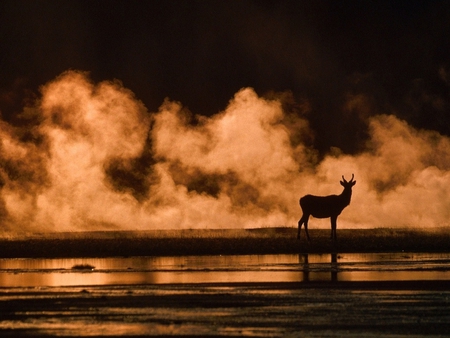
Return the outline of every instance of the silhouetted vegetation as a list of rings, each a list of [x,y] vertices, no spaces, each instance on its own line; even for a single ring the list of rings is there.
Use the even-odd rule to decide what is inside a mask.
[[[87,264],[77,264],[72,267],[72,270],[88,271],[92,271],[96,268],[94,266]]]
[[[423,230],[391,229],[386,228],[374,229],[341,229],[339,238],[336,242],[331,240],[327,229],[311,229],[312,239],[309,243],[305,238],[297,241],[295,228],[280,227],[274,228],[227,230],[179,230],[131,232],[127,231],[120,232],[55,233],[44,235],[33,235],[26,238],[0,239],[0,257],[97,257],[132,256],[208,255],[217,254],[223,255],[244,254],[269,254],[351,252],[449,252],[450,234],[447,229]]]

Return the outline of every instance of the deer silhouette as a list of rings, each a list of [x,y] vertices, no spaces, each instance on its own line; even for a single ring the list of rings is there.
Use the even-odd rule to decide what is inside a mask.
[[[331,218],[331,239],[336,240],[337,238],[336,234],[337,218],[345,207],[349,205],[351,200],[352,188],[357,182],[353,181],[354,175],[353,173],[350,181],[345,180],[344,175],[340,183],[344,188],[343,192],[339,195],[320,196],[308,195],[303,196],[299,201],[303,214],[301,218],[298,222],[298,233],[297,238],[300,239],[300,233],[302,225],[304,224],[306,235],[309,242],[310,240],[308,229],[308,220],[311,215],[316,218]]]

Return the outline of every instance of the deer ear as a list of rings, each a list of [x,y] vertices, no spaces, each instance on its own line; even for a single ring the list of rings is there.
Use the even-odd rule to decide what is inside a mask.
[[[340,181],[340,184],[345,187],[345,185],[343,181]]]
[[[353,187],[356,183],[356,181],[353,181],[352,184]]]

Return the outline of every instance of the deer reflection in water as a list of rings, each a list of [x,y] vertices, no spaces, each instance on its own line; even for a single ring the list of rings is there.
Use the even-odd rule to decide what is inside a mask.
[[[302,281],[305,282],[310,282],[311,280],[311,275],[310,277],[311,270],[315,270],[310,265],[309,258],[308,254],[300,254],[299,257],[299,263],[302,267],[303,276]],[[333,282],[337,282],[338,280],[338,269],[337,256],[336,252],[331,254],[330,267],[330,274],[331,272],[330,281]]]
[[[299,201],[303,214],[301,218],[298,222],[298,233],[297,238],[300,239],[300,233],[302,225],[304,224],[306,235],[309,242],[310,238],[308,231],[308,220],[310,216],[318,218],[331,218],[331,239],[336,240],[337,238],[336,232],[337,224],[337,218],[345,207],[349,205],[351,200],[352,188],[357,182],[353,181],[354,175],[353,173],[350,181],[345,180],[344,175],[340,183],[344,188],[343,192],[339,195],[320,196],[308,195],[303,196]]]

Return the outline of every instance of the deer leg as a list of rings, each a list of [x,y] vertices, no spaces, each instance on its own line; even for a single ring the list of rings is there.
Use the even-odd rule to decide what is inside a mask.
[[[333,240],[337,240],[336,227],[337,229],[337,216],[332,216],[331,219],[331,239]]]
[[[301,218],[298,222],[298,232],[297,239],[300,239],[301,228],[304,223],[305,225],[305,231],[309,242],[309,236],[307,228],[307,224],[309,216],[310,215],[304,214],[303,214]]]
[[[304,222],[304,214],[301,219],[298,222],[298,230],[297,239],[301,239],[300,238],[301,227]]]
[[[305,229],[305,231],[307,238],[308,242],[310,241],[310,237],[308,231],[308,223],[309,215],[307,215],[305,221],[304,225]]]

